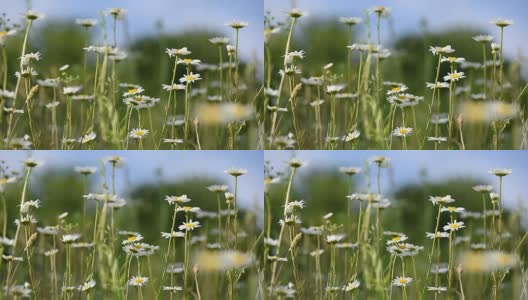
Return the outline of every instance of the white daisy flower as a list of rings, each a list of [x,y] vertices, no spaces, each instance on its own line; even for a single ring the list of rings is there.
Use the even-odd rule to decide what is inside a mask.
[[[129,136],[130,138],[135,139],[141,140],[142,139],[149,134],[149,130],[145,129],[141,129],[137,128],[130,131]]]
[[[394,286],[405,287],[409,285],[413,280],[412,278],[403,276],[397,276],[392,282],[392,283]]]
[[[457,222],[455,219],[453,222],[449,222],[448,224],[443,227],[444,231],[448,231],[452,232],[453,231],[457,231],[465,227],[464,222]]]
[[[132,286],[141,287],[147,283],[148,283],[149,279],[150,278],[139,276],[133,276],[128,282],[128,284]]]

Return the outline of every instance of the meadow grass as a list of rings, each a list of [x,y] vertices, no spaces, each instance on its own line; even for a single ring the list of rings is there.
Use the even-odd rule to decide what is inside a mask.
[[[70,199],[82,203],[75,211],[51,211],[45,208],[54,200],[42,193],[43,201],[29,198],[31,188],[41,184],[33,174],[35,168],[43,168],[41,160],[25,159],[20,169],[7,169],[3,163],[0,190],[2,201],[2,224],[0,273],[2,280],[1,299],[248,299],[258,297],[257,270],[255,266],[255,258],[260,252],[258,247],[260,238],[254,213],[244,210],[243,219],[238,218],[238,185],[245,184],[244,175],[248,170],[232,168],[225,171],[225,180],[230,185],[220,184],[201,187],[208,190],[209,199],[192,199],[186,195],[166,195],[164,199],[144,199],[140,202],[127,201],[123,197],[128,193],[117,183],[125,174],[121,171],[124,164],[138,163],[126,161],[120,156],[110,156],[101,159],[99,167],[85,166],[75,168],[79,181],[83,181],[84,195],[78,199]],[[155,201],[166,213],[138,224],[130,217],[141,212],[147,201]],[[161,223],[168,225],[154,236],[142,232],[152,232],[150,227],[159,225],[163,215],[168,218]],[[214,203],[217,210],[206,211],[196,205]],[[87,183],[100,182],[96,187]]]
[[[393,195],[382,190],[385,173],[389,172],[390,158],[383,156],[374,156],[353,167],[340,167],[339,172],[346,187],[339,201],[310,196],[308,201],[293,199],[294,195],[306,194],[310,189],[305,185],[309,183],[322,190],[319,196],[337,194],[333,191],[324,190],[326,181],[318,176],[319,183],[300,177],[306,162],[293,158],[283,167],[266,165],[265,222],[264,271],[269,299],[523,299],[527,296],[526,259],[526,230],[520,225],[519,218],[523,215],[522,204],[517,211],[503,209],[503,191],[508,185],[508,178],[513,171],[509,169],[492,169],[488,175],[493,185],[482,184],[468,187],[473,192],[461,200],[448,195],[432,195],[424,199],[392,199]],[[404,212],[407,206],[420,201],[431,207],[420,212],[425,216],[410,220],[413,216]],[[397,232],[401,228],[406,228],[413,232]],[[345,203],[337,210],[335,202]],[[471,202],[473,210],[463,208]],[[280,211],[274,208],[278,203],[282,205]],[[394,176],[398,176],[398,170],[392,170]]]
[[[481,34],[468,38],[475,51],[483,53],[478,61],[470,61],[449,45],[428,45],[428,33],[413,40],[402,40],[396,50],[388,49],[390,41],[381,40],[381,32],[398,19],[390,18],[391,10],[383,5],[363,10],[363,15],[355,17],[344,16],[334,21],[349,38],[344,42],[339,28],[331,44],[320,46],[314,37],[324,38],[320,32],[334,33],[337,28],[328,21],[321,21],[316,11],[309,14],[297,8],[288,11],[285,17],[267,14],[265,18],[265,99],[262,110],[266,110],[270,116],[266,121],[267,149],[507,149],[524,148],[526,144],[526,82],[519,73],[520,63],[515,59],[507,59],[503,53],[504,44],[508,42],[508,27],[514,24],[512,20],[499,18],[491,21],[497,27],[496,36]],[[426,54],[423,60],[418,60],[421,56],[403,45],[406,41],[423,46],[420,51]],[[313,17],[315,24],[303,27],[302,23]],[[424,78],[416,75],[421,73],[421,62],[427,71]],[[341,60],[335,62],[336,52],[342,52]],[[411,70],[404,64],[412,65],[420,70]],[[407,77],[420,82],[403,82]],[[423,87],[412,91],[418,85]]]
[[[118,39],[118,29],[126,31],[127,13],[125,9],[112,8],[100,12],[100,19],[79,19],[63,25],[64,30],[70,30],[76,26],[83,29],[84,46],[73,50],[72,56],[80,57],[78,61],[69,60],[62,65],[44,65],[47,55],[63,45],[53,43],[49,49],[37,49],[35,26],[45,18],[43,14],[33,11],[27,11],[18,27],[10,23],[3,17],[0,23],[0,46],[2,50],[0,95],[2,114],[0,121],[0,148],[7,149],[190,149],[252,149],[257,147],[258,140],[255,104],[260,96],[261,88],[257,78],[256,62],[242,62],[240,58],[240,31],[250,24],[243,21],[231,21],[217,27],[220,31],[227,27],[235,37],[233,41],[227,37],[219,36],[206,39],[208,51],[219,54],[216,60],[205,62],[192,55],[194,49],[189,49],[184,45],[166,45],[163,55],[155,74],[134,74],[139,60],[148,61],[151,66],[159,64],[146,53],[130,53],[124,50],[132,44]],[[150,80],[153,75],[163,80],[168,77],[169,82],[158,82],[156,90],[146,90],[140,82],[128,82],[137,78]],[[5,50],[15,47],[19,35],[23,35],[18,54]],[[159,43],[164,45],[165,38],[160,37]],[[16,69],[10,68],[16,60]],[[197,40],[192,36],[188,36],[188,40]]]

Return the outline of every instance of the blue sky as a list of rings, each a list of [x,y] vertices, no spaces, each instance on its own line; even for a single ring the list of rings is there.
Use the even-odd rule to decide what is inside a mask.
[[[129,29],[132,38],[146,35],[155,31],[155,24],[159,19],[163,22],[166,33],[179,32],[194,29],[211,28],[222,32],[234,42],[234,30],[223,25],[228,21],[235,20],[243,20],[249,22],[249,26],[240,31],[240,51],[241,57],[246,59],[256,57],[262,59],[263,51],[263,6],[261,0],[231,0],[227,1],[211,0],[178,1],[170,0],[107,0],[83,1],[61,0],[31,0],[31,8],[45,14],[47,19],[66,18],[72,19],[79,18],[99,18],[99,12],[107,8],[116,7],[126,9]],[[1,12],[6,12],[13,20],[26,10],[26,1],[20,0],[0,0],[2,4]],[[186,45],[175,45],[173,47],[178,48]]]
[[[305,20],[311,17],[333,17],[337,18],[341,16],[362,16],[362,10],[377,5],[383,5],[390,8],[392,16],[390,20],[393,24],[396,36],[408,32],[417,32],[418,25],[421,19],[426,18],[430,29],[439,30],[454,25],[473,25],[485,29],[487,34],[491,34],[498,38],[499,32],[497,28],[489,23],[491,19],[501,17],[513,19],[515,24],[507,28],[505,34],[505,55],[517,59],[519,55],[528,55],[528,40],[525,35],[528,25],[527,13],[528,9],[528,0],[510,0],[506,1],[490,0],[444,0],[440,1],[426,0],[365,0],[361,1],[341,0],[326,1],[322,0],[264,0],[264,7],[266,11],[271,11],[276,18],[284,19],[285,12],[294,6],[309,13]],[[388,30],[382,31],[382,40],[387,42],[390,38]],[[387,28],[386,22],[381,26]]]
[[[389,191],[395,187],[410,183],[421,181],[420,169],[428,169],[428,180],[440,180],[453,177],[467,176],[485,180],[482,184],[492,184],[498,191],[498,179],[487,172],[492,168],[507,168],[512,169],[513,173],[504,179],[504,198],[505,207],[517,207],[520,201],[528,209],[528,193],[525,188],[528,176],[528,151],[386,151],[266,151],[265,160],[269,161],[278,169],[283,171],[286,161],[293,157],[307,161],[309,165],[300,168],[300,172],[310,172],[311,168],[329,167],[337,169],[342,166],[358,166],[363,167],[363,162],[373,156],[382,155],[391,158],[391,165],[393,182],[391,184],[386,176],[388,172],[384,172],[382,180],[382,190]]]
[[[35,172],[42,172],[51,167],[63,167],[85,165],[99,167],[101,159],[111,155],[119,155],[125,159],[125,165],[129,178],[128,183],[123,176],[118,174],[116,179],[117,183],[116,189],[121,192],[128,186],[145,182],[153,182],[156,178],[156,170],[162,167],[165,181],[169,182],[188,177],[205,176],[218,179],[220,183],[225,183],[233,187],[233,180],[231,176],[224,174],[224,170],[233,167],[248,169],[248,173],[239,178],[239,202],[241,208],[259,211],[263,208],[263,155],[261,151],[30,151],[0,151],[0,158],[6,161],[9,165],[18,170],[22,160],[28,157],[43,161],[44,165],[35,169]]]

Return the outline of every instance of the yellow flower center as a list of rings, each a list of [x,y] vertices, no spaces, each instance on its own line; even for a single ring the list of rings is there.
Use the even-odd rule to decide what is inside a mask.
[[[399,236],[395,237],[393,237],[392,240],[394,242],[400,241],[401,239],[401,237]]]
[[[400,284],[406,284],[407,283],[407,279],[403,278],[402,277],[399,281]]]
[[[136,278],[135,281],[135,283],[139,284],[143,283],[143,279],[141,278]]]
[[[460,74],[456,73],[452,74],[450,76],[451,79],[458,79],[462,76]]]
[[[133,94],[138,92],[138,89],[134,88],[131,89],[130,90],[129,88],[128,93]]]
[[[399,130],[399,133],[402,134],[407,134],[408,132],[408,130],[404,128],[403,128]]]
[[[397,92],[401,91],[401,87],[394,87],[394,89],[393,87],[391,91],[393,92]]]

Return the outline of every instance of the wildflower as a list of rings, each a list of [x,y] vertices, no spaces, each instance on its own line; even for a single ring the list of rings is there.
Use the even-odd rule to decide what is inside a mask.
[[[172,49],[167,48],[165,52],[169,55],[169,57],[183,56],[191,54],[192,52],[187,49],[187,47],[184,47],[179,49],[171,48]]]
[[[301,78],[301,82],[305,85],[320,86],[323,84],[323,78],[319,77],[312,77],[308,78]]]
[[[71,244],[79,239],[82,236],[79,234],[67,234],[62,236],[61,241],[65,244]]]
[[[164,286],[161,288],[165,291],[172,292],[170,293],[175,293],[179,291],[181,291],[184,289],[180,286]]]
[[[480,43],[488,43],[492,41],[493,40],[493,36],[489,35],[478,35],[473,37],[473,40]]]
[[[54,101],[52,102],[51,102],[45,105],[46,108],[51,109],[56,107],[61,104],[60,103],[59,101]]]
[[[351,26],[358,24],[362,22],[362,18],[358,17],[340,17],[339,20],[340,22],[348,25]]]
[[[403,85],[398,85],[400,86],[396,86],[387,91],[387,93],[385,94],[390,95],[400,93],[405,91],[409,88],[407,86]]]
[[[348,175],[353,175],[357,174],[361,172],[361,168],[359,167],[341,167],[340,166],[339,171]]]
[[[335,244],[341,241],[345,236],[344,234],[330,234],[332,235],[327,235],[326,240],[327,243],[331,244]]]
[[[289,75],[287,76],[292,76],[296,74],[301,74],[302,72],[297,66],[293,65],[289,66],[286,66],[284,70],[279,70],[279,74],[282,76]]]
[[[494,175],[498,177],[503,177],[511,174],[513,170],[509,169],[500,168],[496,168],[489,171],[487,172]]]
[[[318,249],[320,250],[315,250],[310,252],[310,254],[309,252],[310,256],[315,257],[317,257],[321,255],[325,252],[324,249]]]
[[[229,192],[227,192],[224,194],[227,202],[229,202],[233,200],[234,198],[234,194]]]
[[[167,91],[185,90],[185,85],[181,84],[176,84],[168,85],[162,84],[162,88]]]
[[[128,284],[132,286],[141,287],[147,283],[148,283],[149,279],[147,277],[137,276],[133,276],[128,282]]]
[[[78,142],[81,144],[89,143],[90,142],[94,140],[95,140],[96,136],[98,136],[92,131],[78,139]]]
[[[167,239],[172,238],[183,237],[186,235],[182,232],[172,231],[171,233],[161,232],[161,237]]]
[[[391,239],[387,241],[387,245],[390,245],[399,243],[404,241],[408,239],[409,238],[405,235],[397,235],[391,238]]]
[[[434,204],[432,205],[442,204],[451,203],[455,201],[456,200],[450,197],[452,196],[448,195],[446,196],[430,196],[429,201],[430,201]]]
[[[45,250],[44,254],[46,257],[50,257],[55,255],[60,251],[57,249],[54,249],[46,251]]]
[[[299,50],[301,51],[292,51],[286,54],[285,57],[285,62],[290,64],[294,62],[295,59],[302,59],[305,57],[305,53],[304,50]]]
[[[31,208],[39,208],[41,203],[41,201],[37,199],[38,200],[30,200],[25,202],[20,205],[20,212],[26,214],[24,213],[28,213]]]
[[[514,24],[513,20],[509,19],[501,18],[497,18],[492,20],[491,19],[490,23],[502,28],[507,27]]]
[[[40,13],[36,11],[30,10],[28,10],[24,15],[28,20],[33,21],[44,17],[44,14]]]
[[[194,66],[200,65],[201,61],[202,60],[194,59],[187,58],[185,59],[178,59],[177,64],[184,64],[188,66],[191,65],[196,65]]]
[[[23,109],[19,109],[4,107],[4,111],[10,114],[23,114],[24,112],[24,110]]]
[[[183,231],[183,230],[187,231],[192,230],[190,231],[194,231],[195,228],[201,227],[199,222],[197,221],[193,222],[192,219],[187,222],[183,222],[182,225],[179,226],[178,229]]]
[[[446,142],[447,141],[447,137],[427,137],[427,141],[434,142],[439,144],[443,142]]]
[[[293,158],[289,160],[288,163],[291,168],[298,168],[306,164],[306,162],[300,160],[295,158]]]
[[[106,9],[105,12],[106,15],[110,15],[117,19],[122,19],[125,17],[126,11],[126,10],[119,8],[108,8],[110,9]]]
[[[449,45],[442,47],[434,46],[436,47],[431,46],[429,47],[429,51],[431,51],[433,55],[439,55],[453,53],[455,50]]]
[[[449,237],[449,233],[445,232],[440,232],[432,233],[426,232],[426,237],[431,239],[442,238],[447,238]]]
[[[403,276],[397,276],[392,282],[392,283],[394,286],[405,287],[409,285],[413,280],[412,278]]]
[[[447,206],[449,207],[444,206],[441,208],[441,212],[447,212],[445,211],[452,213],[462,213],[466,210],[465,209],[461,207],[457,207]]]
[[[98,20],[94,19],[76,19],[76,24],[77,24],[83,27],[88,28],[92,27],[98,24]]]
[[[328,85],[326,89],[327,93],[333,95],[334,95],[338,93],[345,88],[345,85]]]
[[[129,136],[129,137],[133,139],[137,139],[141,140],[142,139],[149,134],[149,130],[145,129],[141,129],[137,128],[139,129],[134,129],[130,131]]]
[[[133,233],[128,235],[127,239],[122,241],[122,244],[127,245],[125,244],[130,244],[139,242],[139,241],[143,240],[143,236],[141,234]]]
[[[498,201],[500,199],[500,195],[497,193],[490,193],[489,195],[491,200],[494,201]]]
[[[201,80],[200,75],[201,74],[193,74],[191,71],[189,74],[185,75],[181,78],[178,80],[182,83],[187,83],[185,84],[193,83],[198,80]]]
[[[201,208],[197,207],[184,206],[182,207],[178,206],[177,209],[178,212],[182,211],[186,213],[195,213],[201,210],[199,209]]]
[[[96,172],[97,170],[97,168],[96,167],[86,166],[78,166],[74,168],[75,171],[83,175],[90,175]]]
[[[21,257],[17,257],[10,255],[2,255],[2,258],[7,261],[11,262],[14,261],[19,262],[23,261],[23,258]]]
[[[444,231],[451,231],[449,232],[457,231],[460,229],[465,227],[464,224],[464,222],[457,222],[455,219],[453,222],[449,222],[448,224],[443,227]]]
[[[247,173],[247,169],[235,168],[231,168],[226,170],[225,169],[224,173],[228,174],[234,177],[238,177]]]
[[[249,25],[248,22],[242,21],[234,21],[236,20],[232,21],[224,24],[226,25],[226,26],[234,28],[236,30],[241,29],[248,26]]]
[[[441,62],[448,62],[452,64],[455,63],[461,63],[465,61],[465,58],[459,57],[455,57],[449,56],[451,57],[443,57],[441,58]]]
[[[464,73],[465,72],[458,72],[456,69],[453,73],[449,73],[445,76],[442,78],[446,81],[452,81],[450,82],[461,80],[459,79],[465,78]]]
[[[135,87],[127,90],[128,91],[123,94],[123,97],[127,97],[136,95],[140,94],[144,92],[144,89],[141,87]]]
[[[96,281],[92,279],[89,280],[85,282],[81,285],[78,288],[79,291],[84,292],[88,291],[94,287],[95,287],[96,283]]]
[[[76,94],[80,91],[82,87],[80,86],[68,86],[63,88],[63,94],[66,95],[72,95]]]
[[[163,141],[165,143],[174,145],[181,144],[184,142],[183,139],[179,139],[175,138],[177,139],[164,138]]]
[[[37,231],[39,234],[46,235],[57,235],[58,233],[58,228],[53,226],[46,226],[44,227],[37,227]]]
[[[23,56],[20,58],[21,62],[22,65],[26,65],[30,64],[32,60],[39,61],[41,58],[41,54],[40,52],[36,52],[34,53],[28,53]]]
[[[305,12],[303,12],[296,8],[292,8],[288,13],[288,14],[291,18],[296,19],[306,15],[308,14]]]
[[[343,286],[342,290],[346,292],[348,292],[358,288],[360,286],[360,282],[358,280],[354,280],[354,281],[348,283],[344,286]]]
[[[279,241],[271,238],[266,238],[265,236],[264,240],[264,244],[268,246],[275,247],[277,247],[279,243],[277,242]]]
[[[353,130],[346,135],[342,137],[342,140],[346,142],[350,142],[355,140],[359,138],[360,134],[361,133],[357,130]]]
[[[378,14],[378,16],[388,16],[390,9],[384,6],[378,5],[373,7],[368,10],[370,12]]]
[[[393,130],[393,135],[401,137],[405,137],[410,135],[411,134],[413,130],[412,128],[404,127],[397,127],[397,128]]]
[[[225,37],[215,37],[208,40],[213,44],[220,46],[223,46],[229,43],[229,38]]]
[[[430,286],[426,288],[428,289],[426,290],[431,291],[437,293],[445,292],[447,291],[447,287],[434,287]]]
[[[317,236],[322,235],[323,231],[321,227],[316,227],[310,226],[312,227],[305,228],[301,228],[301,232],[306,235],[315,235]]]
[[[305,201],[303,200],[295,200],[297,201],[292,201],[287,204],[285,208],[285,212],[289,214],[293,213],[296,209],[303,209],[305,206]]]
[[[268,256],[268,260],[272,261],[273,262],[286,262],[289,260],[285,257],[272,256]]]
[[[208,186],[207,189],[212,192],[220,193],[221,192],[225,192],[228,188],[228,186],[226,185],[210,185],[212,186]]]
[[[301,224],[301,220],[295,215],[290,215],[292,216],[285,216],[284,219],[279,220],[279,224],[282,226],[286,225],[291,226],[293,226],[297,224]]]
[[[438,88],[449,88],[449,84],[444,82],[438,82],[434,83],[426,83],[426,87],[431,89]]]

